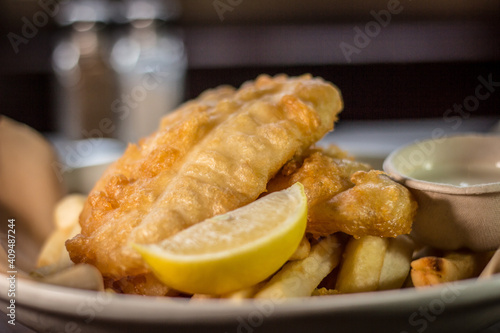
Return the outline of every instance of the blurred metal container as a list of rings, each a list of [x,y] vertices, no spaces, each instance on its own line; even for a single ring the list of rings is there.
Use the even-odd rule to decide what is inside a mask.
[[[122,2],[120,7],[118,21],[126,22],[127,31],[116,40],[111,53],[111,63],[116,72],[119,84],[119,97],[113,102],[111,109],[117,119],[117,138],[126,142],[135,142],[140,138],[148,135],[157,129],[160,118],[180,104],[184,94],[184,84],[187,62],[183,41],[179,33],[166,23],[179,14],[179,5],[174,1],[140,0],[130,0]]]
[[[94,137],[112,137],[114,132],[113,117],[111,106],[116,97],[116,86],[113,69],[109,65],[109,51],[106,37],[103,33],[103,26],[110,21],[110,5],[107,1],[85,0],[73,0],[62,5],[59,14],[56,18],[59,24],[68,30],[59,41],[53,53],[53,68],[57,81],[56,101],[58,120],[58,129],[67,137],[73,139],[84,139]]]

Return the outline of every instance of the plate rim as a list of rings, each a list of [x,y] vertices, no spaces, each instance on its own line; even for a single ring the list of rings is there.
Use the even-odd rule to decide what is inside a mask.
[[[235,316],[244,316],[266,304],[273,307],[270,317],[277,318],[293,315],[318,315],[328,312],[371,311],[380,312],[395,311],[401,313],[413,312],[420,304],[429,304],[435,299],[439,299],[447,289],[454,288],[460,291],[459,295],[449,304],[451,308],[458,309],[496,301],[500,301],[500,273],[485,280],[472,279],[420,289],[410,288],[384,291],[291,299],[281,302],[269,300],[243,300],[238,302],[218,299],[206,299],[193,302],[188,299],[115,294],[57,286],[21,278],[17,279],[16,306],[29,308],[47,313],[82,318],[86,315],[75,310],[91,302],[101,302],[102,311],[95,311],[95,320],[114,320],[118,319],[133,323],[152,323],[156,322],[171,323],[191,323],[223,322],[234,320]],[[8,281],[1,272],[0,287],[1,292],[0,299],[5,302],[10,301],[7,297]]]

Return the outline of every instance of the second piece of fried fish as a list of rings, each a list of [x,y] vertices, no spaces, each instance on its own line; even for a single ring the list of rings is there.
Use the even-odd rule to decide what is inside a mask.
[[[402,234],[410,233],[412,225],[417,208],[417,204],[408,189],[392,180],[381,171],[373,170],[367,165],[350,159],[347,154],[334,146],[327,149],[315,148],[305,152],[300,158],[291,161],[268,183],[268,191],[272,192],[284,189],[297,182],[301,182],[304,186],[305,192],[308,199],[308,219],[307,232],[317,236],[326,236],[340,231],[356,237],[368,235],[383,237],[395,237]]]

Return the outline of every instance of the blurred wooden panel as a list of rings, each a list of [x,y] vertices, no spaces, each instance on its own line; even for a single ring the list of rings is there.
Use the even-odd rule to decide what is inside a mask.
[[[341,115],[341,119],[361,120],[419,118],[440,118],[444,120],[447,110],[453,108],[454,104],[461,105],[468,96],[474,96],[476,87],[480,84],[478,77],[482,76],[485,80],[489,77],[496,82],[500,82],[500,75],[495,62],[472,62],[442,63],[431,63],[367,64],[345,65],[261,66],[226,68],[206,68],[192,69],[188,72],[187,99],[193,98],[206,89],[223,84],[238,86],[246,80],[251,80],[260,74],[265,73],[272,75],[280,73],[295,75],[310,73],[315,76],[320,76],[336,84],[342,92],[345,106]],[[470,112],[470,119],[483,115],[500,117],[500,93],[494,92],[485,100],[479,103],[477,110]]]
[[[352,119],[373,119],[423,117],[442,117],[444,111],[473,92],[478,76],[494,72],[494,80],[499,81],[497,68],[500,57],[500,1],[483,0],[401,1],[402,12],[391,16],[391,22],[370,39],[369,43],[347,59],[339,45],[344,42],[353,46],[357,28],[364,30],[367,23],[374,21],[372,11],[378,12],[387,8],[389,0],[357,0],[353,1],[301,0],[180,0],[184,10],[180,20],[175,25],[183,30],[189,58],[187,98],[193,98],[205,89],[226,83],[237,86],[261,73],[273,74],[282,72],[294,75],[309,72],[335,82],[342,90],[347,104],[343,116]],[[16,54],[6,37],[9,32],[21,33],[24,17],[30,20],[41,11],[40,0],[0,0],[0,74],[0,111],[43,131],[54,130],[52,69],[50,57],[59,32],[53,23],[40,27],[35,37],[29,39],[29,43],[20,45],[20,51]],[[498,114],[500,95],[496,93],[479,107],[475,114],[491,115]],[[222,3],[230,7],[222,14],[214,8]],[[104,32],[114,33],[122,27],[115,26]]]
[[[189,22],[220,22],[220,18],[215,7],[221,7],[225,4],[232,8],[227,10],[224,15],[224,23],[235,22],[291,22],[304,21],[311,22],[328,21],[360,21],[370,20],[370,10],[378,11],[386,8],[390,0],[357,0],[353,1],[335,0],[331,1],[325,0],[271,0],[212,0],[208,1],[190,0],[180,0],[184,10],[182,20]],[[445,0],[437,1],[427,0],[421,1],[401,0],[400,4],[404,9],[404,18],[409,19],[439,19],[496,20],[500,12],[500,2],[487,0]]]
[[[370,10],[378,11],[387,8],[389,2],[398,0],[357,0],[353,1],[335,0],[271,0],[178,0],[183,9],[181,21],[187,23],[243,23],[308,22],[312,23],[316,22],[365,21],[370,19]],[[404,9],[403,15],[405,19],[460,20],[497,20],[500,12],[500,2],[493,0],[444,0],[438,1],[426,0],[420,1],[400,0],[400,4]],[[3,20],[0,24],[8,26],[15,26],[22,16],[32,17],[36,12],[42,10],[39,0],[1,0],[0,5],[0,16]],[[216,8],[226,8],[222,22]],[[41,0],[42,3],[56,2],[56,0]]]
[[[365,45],[359,46],[357,39],[360,31],[365,31],[365,23],[301,25],[273,25],[259,26],[235,25],[210,27],[204,26],[185,27],[185,37],[190,67],[220,67],[243,66],[325,64],[430,62],[481,61],[500,60],[500,30],[497,26],[480,22],[441,22],[422,21],[418,22],[394,22],[379,30],[378,34],[367,38]],[[357,51],[351,54],[341,47],[342,43],[355,47]]]

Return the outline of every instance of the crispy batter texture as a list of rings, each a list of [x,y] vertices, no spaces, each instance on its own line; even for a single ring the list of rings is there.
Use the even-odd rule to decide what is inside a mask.
[[[340,231],[357,237],[368,235],[386,237],[393,237],[410,232],[417,206],[409,191],[403,186],[393,181],[381,171],[370,170],[368,165],[354,161],[337,148],[331,147],[326,150],[316,149],[311,149],[302,161],[296,159],[287,164],[275,178],[270,181],[267,188],[271,192],[286,188],[297,182],[301,182],[304,186],[309,206],[307,231],[317,236],[325,236]]]
[[[417,207],[417,203],[412,197],[410,192],[403,186],[393,181],[384,173],[380,171],[372,170],[367,172],[363,171],[357,171],[352,175],[351,180],[355,186],[339,194],[317,206],[312,218],[313,222],[310,227],[311,233],[329,233],[341,231],[356,237],[367,235],[386,237],[395,237],[399,235],[410,233]]]
[[[107,280],[124,282],[142,274],[148,275],[150,271],[137,252],[132,249],[131,243],[155,243],[207,218],[235,209],[253,201],[265,190],[268,182],[286,162],[299,155],[333,128],[333,124],[342,107],[340,92],[332,84],[308,75],[290,79],[284,75],[273,77],[262,75],[254,82],[248,82],[238,90],[225,86],[203,94],[197,99],[187,103],[163,119],[157,132],[135,144],[131,144],[123,156],[110,167],[91,192],[80,217],[82,233],[65,243],[74,263],[89,263],[95,265]]]

